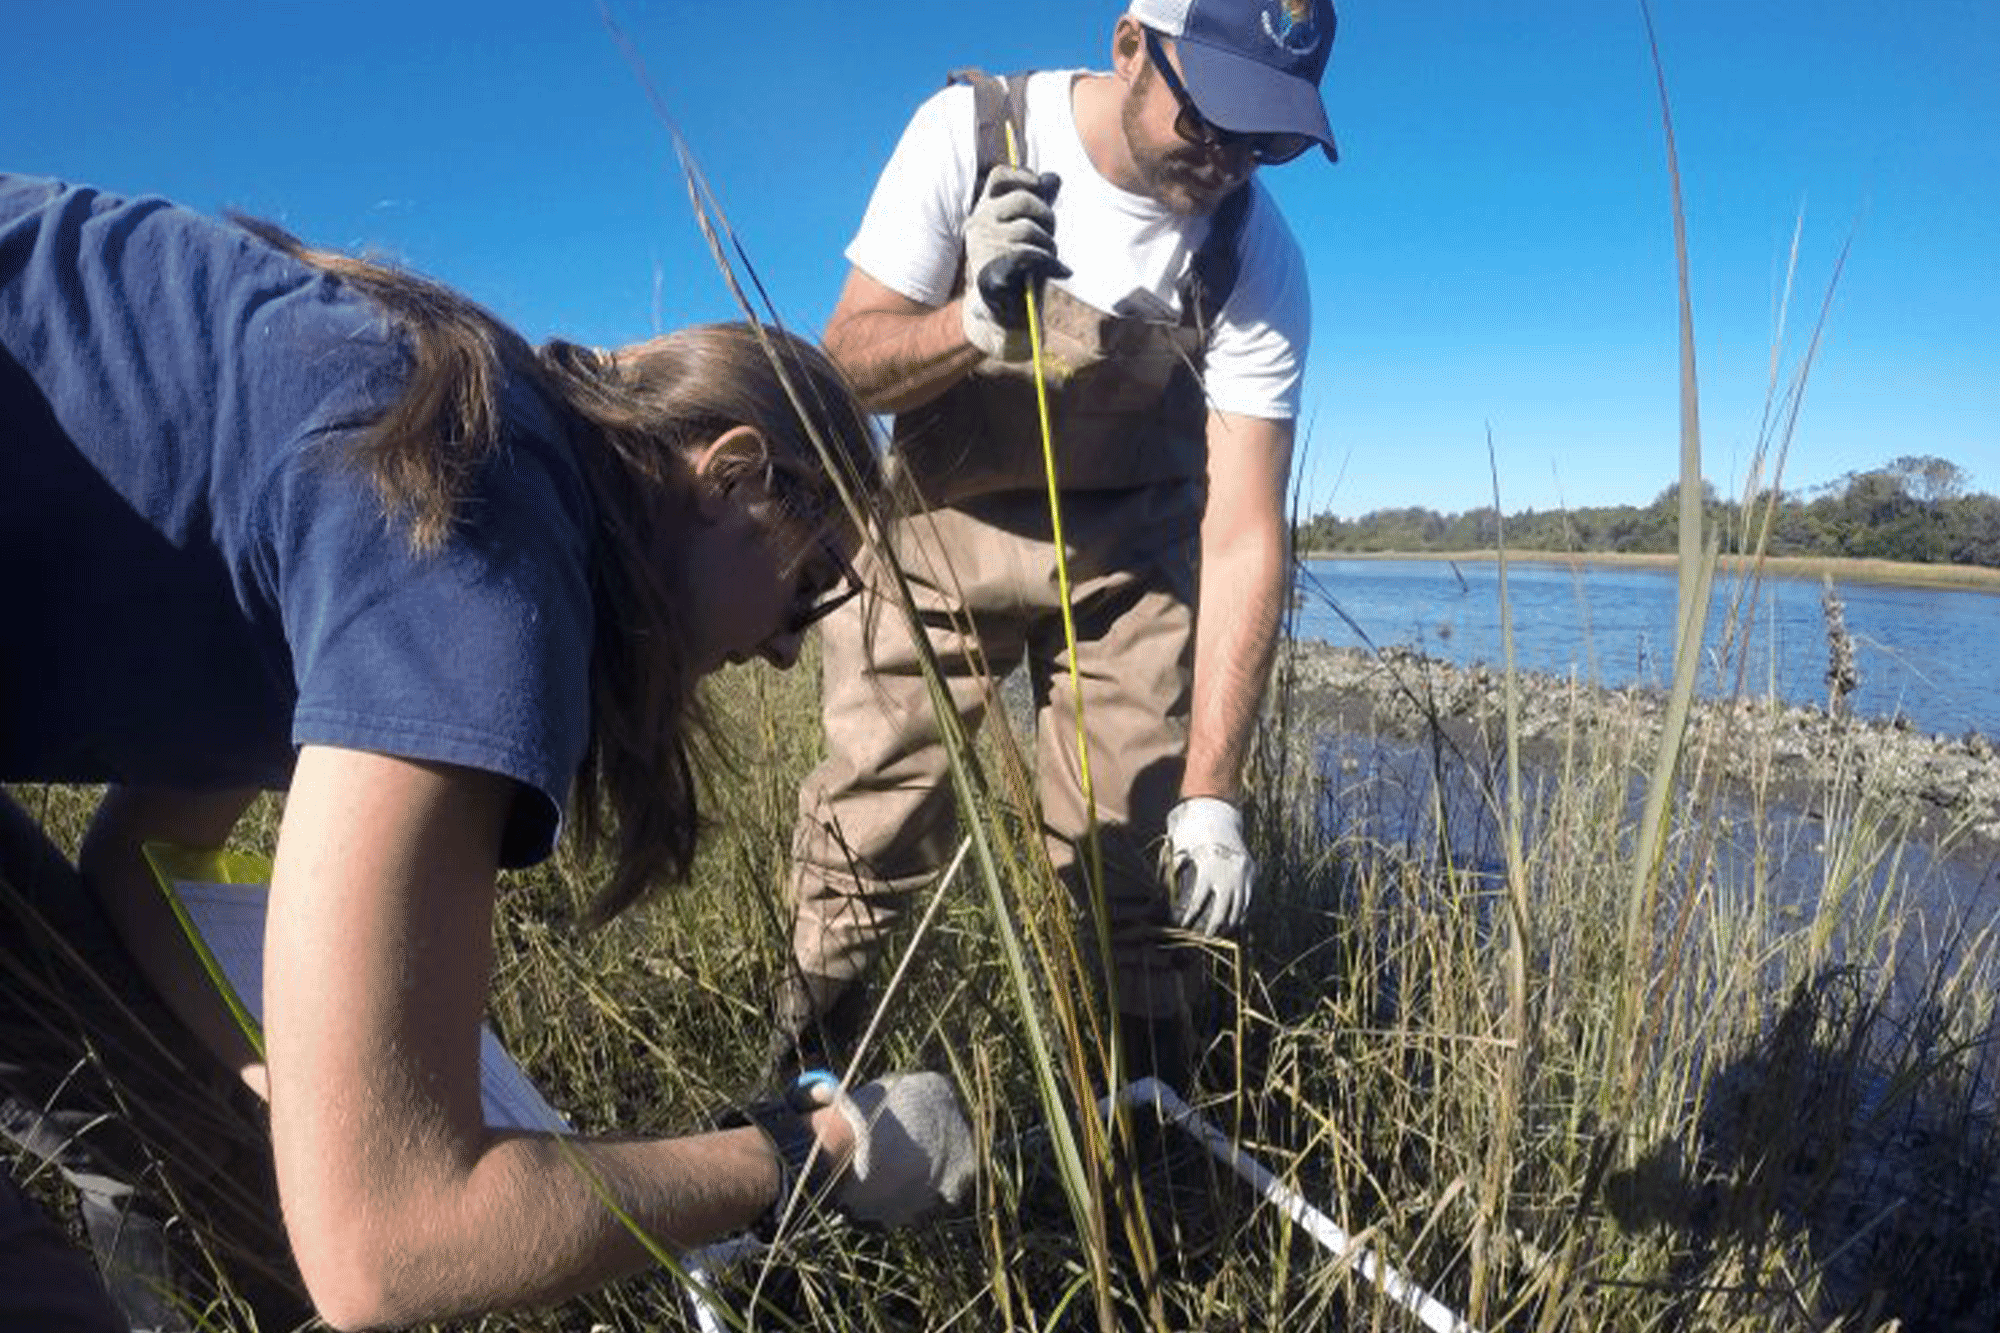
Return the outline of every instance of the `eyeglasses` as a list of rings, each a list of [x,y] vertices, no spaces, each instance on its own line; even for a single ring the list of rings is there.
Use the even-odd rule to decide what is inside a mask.
[[[1185,86],[1167,59],[1156,34],[1150,29],[1142,29],[1149,56],[1179,107],[1173,129],[1183,140],[1206,148],[1227,149],[1243,144],[1253,161],[1266,165],[1279,165],[1297,158],[1316,142],[1311,136],[1292,132],[1246,133],[1222,129],[1203,117]]]
[[[797,593],[784,630],[787,636],[800,635],[860,594],[862,587],[859,577],[849,561],[824,537],[820,543],[822,551],[840,572],[833,585],[808,590],[802,586]]]
[[[807,583],[803,573],[814,562],[801,560],[799,580],[780,636],[789,637],[800,635],[859,595],[863,588],[859,576],[848,559],[829,538],[827,516],[837,508],[838,501],[808,488],[801,478],[786,470],[774,469],[765,478],[764,487],[770,503],[794,531],[817,531],[816,544],[825,566],[835,570],[833,578],[823,583]]]

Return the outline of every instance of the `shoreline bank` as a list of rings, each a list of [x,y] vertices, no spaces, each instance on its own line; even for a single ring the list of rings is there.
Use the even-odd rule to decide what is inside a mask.
[[[1737,577],[1754,572],[1763,576],[1817,582],[1824,576],[1840,582],[2000,594],[2000,569],[1983,566],[1943,565],[1832,557],[1767,556],[1762,559],[1725,554],[1718,560],[1718,576]],[[1509,563],[1555,564],[1570,567],[1635,568],[1672,570],[1679,562],[1671,553],[1508,551]],[[1485,549],[1453,552],[1302,551],[1300,560],[1424,561],[1445,563],[1492,564],[1499,558],[1493,550]]]
[[[1902,723],[1831,716],[1822,708],[1755,700],[1696,700],[1689,718],[1689,753],[1699,752],[1737,789],[1770,791],[1797,809],[1815,810],[1837,782],[1956,854],[2000,857],[2000,747],[1985,736],[1946,737],[1927,734]],[[1496,743],[1505,735],[1505,674],[1482,665],[1461,667],[1398,645],[1379,652],[1301,640],[1284,649],[1295,700],[1304,706],[1313,729],[1413,741],[1427,736],[1432,712],[1451,732]],[[1650,758],[1656,748],[1666,704],[1664,693],[1636,688],[1607,689],[1539,673],[1521,672],[1517,695],[1523,748],[1549,756],[1577,738],[1630,734],[1630,752]]]

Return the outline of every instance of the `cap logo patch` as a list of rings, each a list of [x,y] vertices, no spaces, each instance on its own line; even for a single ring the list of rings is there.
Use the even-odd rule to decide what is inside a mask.
[[[1311,54],[1319,44],[1320,37],[1313,19],[1313,0],[1281,0],[1278,5],[1266,8],[1261,19],[1264,32],[1277,47],[1295,57],[1303,57]]]

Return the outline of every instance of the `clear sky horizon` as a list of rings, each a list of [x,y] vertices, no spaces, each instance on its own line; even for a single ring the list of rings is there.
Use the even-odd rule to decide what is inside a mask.
[[[1675,479],[1678,463],[1677,307],[1670,199],[1657,91],[1638,0],[1345,0],[1325,92],[1343,161],[1309,157],[1266,174],[1307,254],[1316,314],[1301,428],[1300,510],[1349,516],[1406,504],[1454,513],[1492,503],[1489,430],[1504,510],[1645,503]],[[9,7],[10,76],[0,83],[0,166],[273,218],[315,244],[380,253],[457,286],[530,336],[612,344],[736,311],[696,229],[667,137],[593,0],[353,0],[344,4],[110,1]],[[1653,0],[1687,207],[1707,480],[1725,494],[1737,491],[1759,439],[1795,228],[1799,263],[1777,363],[1781,385],[1797,367],[1847,248],[1783,474],[1787,489],[1810,488],[1906,454],[1937,454],[1967,470],[1974,490],[2000,492],[2000,6],[1989,0],[1935,0],[1894,8],[1852,0]],[[750,9],[680,0],[617,0],[609,6],[685,135],[783,320],[806,333],[821,328],[846,273],[841,254],[905,117],[953,68],[1104,67],[1119,0],[1014,0],[1004,5],[771,1]]]

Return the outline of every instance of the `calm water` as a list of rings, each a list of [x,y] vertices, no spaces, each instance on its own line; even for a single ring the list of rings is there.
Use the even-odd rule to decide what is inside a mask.
[[[1955,736],[1974,729],[2000,739],[2000,594],[1837,584],[1861,682],[1849,703],[1864,716],[1903,714],[1924,731]],[[1668,685],[1678,585],[1669,571],[1520,564],[1507,571],[1518,663],[1525,669],[1578,677],[1602,685]],[[1492,564],[1406,561],[1317,560],[1306,563],[1294,625],[1296,637],[1354,646],[1408,645],[1456,663],[1502,663],[1497,572]],[[1482,784],[1467,772],[1448,771],[1445,792],[1435,792],[1428,754],[1415,746],[1363,736],[1321,737],[1320,763],[1332,781],[1327,818],[1344,831],[1422,848],[1441,797],[1456,858],[1463,864],[1498,868],[1498,834]],[[1765,579],[1746,614],[1751,630],[1723,665],[1721,626],[1739,589],[1734,578],[1720,577],[1711,611],[1701,689],[1711,696],[1741,689],[1798,703],[1826,704],[1827,650],[1819,581]],[[1736,809],[1723,803],[1715,876],[1719,892],[1744,892],[1762,882],[1786,905],[1808,912],[1826,881],[1821,816],[1805,809]],[[1941,940],[2000,916],[2000,865],[1990,851],[1951,854],[1914,843],[1869,873],[1863,895],[1886,891],[1892,881],[1910,886]],[[1528,838],[1537,836],[1546,774],[1528,773]],[[1927,945],[1899,961],[1915,975],[1938,959]],[[1366,643],[1333,608],[1335,604],[1366,633]],[[1643,784],[1634,785],[1632,817],[1636,824]]]
[[[1861,682],[1848,703],[1861,716],[1905,715],[1920,730],[1949,735],[1977,731],[2000,739],[2000,594],[1836,582]],[[1670,680],[1677,583],[1671,571],[1510,564],[1507,586],[1519,666],[1616,688],[1635,683],[1664,689]],[[1296,637],[1354,646],[1406,644],[1455,663],[1503,663],[1497,569],[1492,562],[1325,560],[1306,561],[1295,618]],[[1733,694],[1740,688],[1749,695],[1774,694],[1791,703],[1825,705],[1828,655],[1820,581],[1765,577],[1747,597],[1740,647],[1722,652],[1729,605],[1743,590],[1733,575],[1717,577],[1700,686],[1705,695]],[[1366,632],[1364,642],[1340,612]]]

